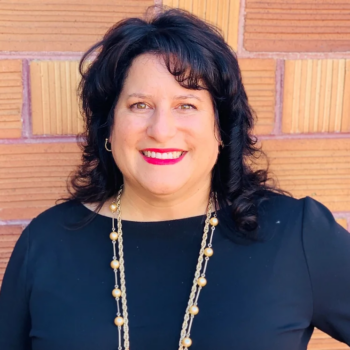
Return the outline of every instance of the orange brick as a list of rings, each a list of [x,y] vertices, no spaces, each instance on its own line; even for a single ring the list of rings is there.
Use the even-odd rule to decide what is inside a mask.
[[[32,144],[0,145],[0,220],[31,219],[47,208],[55,204],[57,199],[67,194],[66,189],[66,181],[69,175],[80,162],[81,153],[77,145],[73,143],[47,143],[43,144]]]
[[[70,51],[81,52],[87,50],[92,44],[101,39],[107,29],[120,20],[126,17],[138,17],[143,14],[147,7],[154,4],[153,0],[104,1],[88,0],[83,1],[77,0],[33,0],[23,2],[9,1],[0,3],[0,46],[2,51]]]
[[[349,106],[350,86],[350,60],[339,59],[337,60],[296,60],[286,61],[285,66],[284,98],[283,103],[283,115],[282,130],[286,133],[332,132],[350,132],[350,110]]]
[[[0,63],[0,138],[17,138],[21,137],[21,130],[22,124],[21,120],[22,102],[22,62],[19,60],[1,60]]]
[[[253,108],[257,116],[257,123],[254,130],[254,134],[269,134],[273,131],[275,115],[275,89],[276,61],[269,59],[240,59],[239,63],[242,73],[243,81],[249,100],[249,102]]]
[[[208,0],[204,1],[200,0],[163,0],[163,4],[172,7],[181,8],[188,11],[213,24],[222,30],[225,39],[235,52],[237,50],[238,32],[239,12],[240,0]]]
[[[12,252],[16,242],[18,239],[21,232],[23,228],[20,226],[13,226],[7,225],[9,226],[0,226],[0,287],[7,264]]]
[[[349,51],[350,29],[350,2],[342,0],[309,0],[306,2],[302,0],[246,0],[245,17],[244,47],[247,51],[264,52],[320,52]]]
[[[276,140],[265,140],[262,142],[263,148],[269,157],[271,165],[270,169],[274,176],[278,179],[280,187],[291,192],[297,199],[308,195],[323,203],[332,211],[350,211],[350,138],[346,139],[298,139]]]
[[[32,123],[34,135],[63,135],[76,134],[82,131],[83,127],[82,118],[79,111],[77,89],[80,78],[77,61],[33,61],[30,65],[31,87]]]
[[[313,335],[308,346],[308,350],[342,350],[349,349],[349,347],[345,344],[338,341],[330,337],[330,336],[315,328]]]

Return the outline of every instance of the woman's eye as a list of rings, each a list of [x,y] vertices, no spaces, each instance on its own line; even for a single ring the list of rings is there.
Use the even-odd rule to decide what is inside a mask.
[[[139,102],[134,104],[130,107],[133,108],[135,107],[137,109],[146,109],[147,107],[147,105],[145,103]]]
[[[182,109],[195,109],[195,106],[194,106],[190,104],[184,104],[179,107]]]

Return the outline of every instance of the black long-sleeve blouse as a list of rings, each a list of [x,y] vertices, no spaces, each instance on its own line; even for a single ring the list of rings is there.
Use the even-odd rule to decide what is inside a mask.
[[[210,259],[206,275],[208,283],[201,292],[198,304],[200,310],[194,321],[191,334],[193,342],[190,350],[302,350],[306,347],[315,326],[337,339],[350,345],[350,234],[337,224],[329,210],[320,203],[309,197],[298,200],[282,195],[273,195],[259,207],[259,227],[256,242],[250,243],[236,237],[229,212],[224,209],[218,211],[219,224],[214,235],[213,246],[214,254]],[[116,312],[116,303],[111,294],[114,284],[114,273],[110,266],[113,253],[110,239],[111,219],[101,215],[81,229],[72,229],[71,224],[85,218],[91,211],[76,201],[70,201],[51,208],[35,218],[23,232],[16,245],[6,270],[0,295],[0,350],[118,350],[118,331],[113,322]],[[203,216],[159,222],[141,222],[123,221],[124,252],[131,350],[173,350],[178,348],[181,327],[191,288],[203,230]]]

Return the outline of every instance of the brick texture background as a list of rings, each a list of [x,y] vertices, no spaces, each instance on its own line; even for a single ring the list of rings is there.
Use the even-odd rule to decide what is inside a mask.
[[[66,181],[79,160],[80,155],[74,136],[83,129],[75,90],[79,81],[78,63],[82,53],[101,37],[112,24],[125,17],[140,16],[148,6],[154,3],[183,8],[220,27],[225,38],[237,54],[249,99],[258,119],[254,132],[258,137],[271,162],[271,171],[281,186],[298,198],[308,195],[322,202],[329,207],[340,224],[350,231],[350,3],[343,0],[253,0],[85,0],[34,0],[27,2],[5,0],[0,2],[0,283],[14,245],[23,228],[40,212],[55,204],[55,200],[66,193]],[[336,350],[349,349],[316,329],[308,349]]]

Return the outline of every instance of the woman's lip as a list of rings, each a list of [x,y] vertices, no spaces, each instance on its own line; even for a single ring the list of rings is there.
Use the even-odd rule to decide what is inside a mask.
[[[145,160],[147,162],[151,164],[158,165],[172,165],[177,163],[181,161],[187,153],[188,152],[183,152],[183,153],[179,158],[173,159],[166,159],[152,158],[145,156],[141,151],[140,153]],[[152,149],[148,149],[149,151]]]
[[[145,148],[147,149],[143,149],[139,152],[144,152],[146,151],[162,153],[175,152],[187,152],[182,149],[168,148],[164,149],[166,148],[161,149],[151,148]]]

